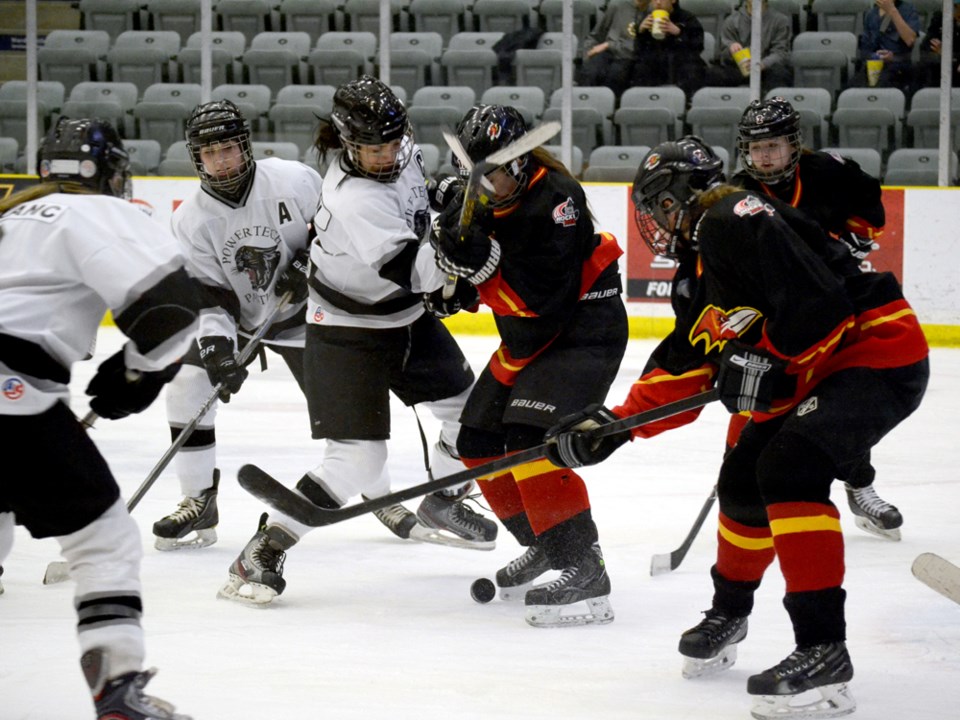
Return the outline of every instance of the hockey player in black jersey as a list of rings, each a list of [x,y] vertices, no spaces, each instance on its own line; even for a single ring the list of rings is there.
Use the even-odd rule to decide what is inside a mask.
[[[883,231],[885,216],[880,181],[863,171],[856,162],[827,153],[803,149],[799,114],[786,99],[775,97],[765,100],[754,100],[745,110],[739,124],[738,149],[745,169],[733,178],[734,183],[780,200],[804,212],[818,223],[826,232],[844,243],[850,250],[850,272],[860,272],[859,266]],[[875,471],[868,453],[843,476],[848,502],[858,527],[882,538],[899,540],[902,517],[898,509],[878,496],[873,486]],[[731,419],[727,444],[732,446],[747,417],[735,415]]]
[[[831,482],[919,406],[929,377],[928,347],[917,318],[892,273],[846,273],[842,259],[848,251],[803,214],[780,201],[724,183],[721,160],[699,138],[687,137],[653,147],[639,167],[632,192],[639,235],[654,253],[679,260],[671,291],[676,326],[655,350],[622,406],[586,408],[550,432],[558,441],[548,454],[556,462],[570,467],[602,460],[631,437],[648,437],[696,419],[699,409],[627,433],[595,440],[586,430],[611,416],[623,417],[714,387],[730,413],[749,412],[751,417],[734,448],[725,456],[718,481],[719,517],[717,561],[710,571],[715,594],[704,620],[681,635],[679,646],[687,678],[729,668],[736,656],[736,645],[747,637],[747,622],[761,578],[776,556],[786,583],[784,604],[792,623],[796,647],[782,662],[748,679],[747,692],[755,697],[754,716],[762,719],[835,717],[855,710],[847,684],[854,675],[846,644],[843,538],[837,509],[830,501]],[[817,689],[812,703],[800,695]]]
[[[597,232],[581,185],[541,147],[487,174],[494,191],[488,207],[460,237],[461,201],[451,202],[437,217],[432,236],[439,266],[458,278],[454,303],[470,305],[460,294],[476,296],[493,311],[502,343],[482,373],[464,408],[458,450],[468,468],[542,443],[545,431],[559,418],[586,403],[602,401],[613,381],[626,346],[627,330],[617,258],[623,253],[613,236]],[[497,573],[502,598],[525,598],[527,623],[540,627],[610,622],[614,615],[607,598],[610,587],[584,480],[576,473],[540,459],[481,480],[480,486],[490,506],[526,552]],[[523,136],[528,129],[515,107],[480,105],[470,109],[458,125],[457,136],[472,161],[479,162]],[[533,581],[551,569],[563,571],[558,580],[532,587]],[[445,308],[442,290],[428,297],[429,307]],[[585,601],[587,612],[574,612]]]
[[[177,363],[195,333],[201,302],[196,284],[188,277],[175,238],[128,202],[130,188],[129,158],[115,129],[104,121],[61,118],[40,146],[37,167],[40,183],[0,202],[0,386],[0,435],[30,463],[17,472],[7,468],[0,483],[0,525],[10,521],[9,509],[35,538],[55,537],[74,581],[81,663],[100,720],[189,720],[166,703],[142,692],[156,670],[145,670],[140,579],[141,539],[108,465],[69,407],[71,365],[87,358],[107,308],[128,340],[119,352],[103,362],[87,388],[91,409],[103,418],[118,419],[146,409],[180,367]]]

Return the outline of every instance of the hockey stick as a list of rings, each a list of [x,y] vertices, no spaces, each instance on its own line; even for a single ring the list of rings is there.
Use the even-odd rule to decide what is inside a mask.
[[[456,134],[446,129],[442,131],[443,136],[454,155],[469,173],[464,192],[464,196],[459,223],[459,240],[464,241],[467,230],[472,223],[478,205],[486,205],[494,188],[485,175],[497,168],[530,152],[553,138],[561,129],[560,122],[552,121],[543,124],[527,132],[516,140],[493,153],[483,160],[474,165]],[[444,286],[443,296],[448,299],[454,292],[457,276],[449,276]]]
[[[196,429],[202,419],[210,409],[223,389],[224,383],[218,383],[197,411],[180,432],[178,436],[164,453],[144,480],[127,502],[127,510],[131,513]],[[238,355],[237,363],[242,368],[257,349],[261,341],[269,330],[278,314],[286,307],[292,297],[292,290],[284,294],[271,312]],[[62,561],[54,561],[49,564],[44,575],[43,584],[54,584],[68,580],[67,562]],[[92,427],[97,415],[90,410],[81,422],[87,427]]]
[[[939,555],[932,553],[922,553],[913,561],[911,570],[914,576],[929,587],[955,603],[960,603],[960,568]]]
[[[717,489],[716,484],[701,509],[699,514],[685,539],[677,549],[669,553],[657,554],[651,558],[650,575],[654,576],[670,572],[678,567],[682,562],[705,521],[717,497]]]
[[[543,458],[546,454],[547,444],[542,444],[483,464],[377,498],[335,510],[321,508],[288,488],[255,465],[245,464],[238,472],[238,481],[243,488],[273,508],[304,524],[316,527],[337,523],[401,502],[486,476],[500,473],[519,465]],[[605,424],[593,430],[590,434],[600,438],[671,417],[677,414],[702,407],[718,398],[717,390],[707,391]]]

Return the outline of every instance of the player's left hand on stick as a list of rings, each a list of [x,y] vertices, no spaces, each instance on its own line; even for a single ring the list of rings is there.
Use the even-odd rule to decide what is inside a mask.
[[[630,439],[631,432],[627,430],[602,437],[597,437],[590,432],[601,426],[620,419],[611,410],[600,404],[592,404],[580,411],[561,418],[559,422],[547,431],[545,438],[547,443],[546,456],[555,466],[572,468],[596,464],[606,459],[616,450]]]
[[[462,310],[475,311],[479,301],[479,293],[473,285],[461,278],[457,278],[452,295],[446,297],[446,288],[442,287],[430,293],[424,293],[423,300],[426,310],[436,317],[442,319],[453,315]]]
[[[454,201],[434,219],[431,234],[431,242],[435,248],[438,267],[449,274],[464,278],[476,286],[491,278],[496,271],[500,260],[500,245],[483,230],[481,222],[475,222],[465,229],[461,238],[459,224],[461,204]]]
[[[229,402],[231,394],[238,392],[248,374],[247,370],[239,365],[235,356],[233,340],[224,336],[207,336],[199,339],[200,357],[212,385],[223,384],[223,388],[219,394],[219,399],[224,403]]]
[[[275,292],[276,296],[283,296],[287,291],[292,291],[291,304],[299,304],[306,299],[308,293],[309,253],[307,249],[300,249],[295,253],[287,267],[279,273],[275,286]]]
[[[720,401],[732,413],[751,411],[769,412],[777,393],[777,387],[786,379],[785,371],[788,364],[768,351],[731,340],[726,343],[720,361],[720,370],[717,383]]]
[[[109,419],[118,419],[141,412],[150,406],[158,396],[163,386],[173,378],[179,370],[180,364],[176,363],[161,371],[147,372],[130,370],[126,367],[123,349],[100,364],[96,374],[86,388],[86,394],[91,396],[90,407],[98,416]]]
[[[872,252],[874,243],[872,239],[850,232],[845,232],[841,234],[839,239],[845,244],[853,257],[859,260],[865,259],[870,252]]]

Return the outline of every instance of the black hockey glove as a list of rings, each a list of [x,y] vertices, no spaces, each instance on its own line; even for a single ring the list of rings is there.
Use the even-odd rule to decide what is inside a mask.
[[[141,412],[150,406],[158,396],[163,386],[173,378],[179,370],[181,364],[175,363],[161,371],[149,372],[130,370],[125,366],[124,351],[120,350],[100,364],[96,373],[86,388],[86,394],[91,396],[90,407],[98,416],[113,420],[122,418]]]
[[[453,202],[434,219],[430,240],[436,251],[436,261],[439,268],[445,272],[465,279],[476,286],[493,277],[500,262],[500,245],[481,228],[481,218],[474,217],[474,223],[467,228],[464,237],[460,239],[459,226],[461,203]]]
[[[239,365],[233,351],[234,347],[233,340],[224,336],[207,336],[199,339],[200,357],[211,383],[215,386],[222,383],[223,387],[219,394],[219,399],[224,403],[229,402],[231,394],[237,393],[248,375],[248,371]]]
[[[856,234],[852,232],[845,232],[840,235],[840,239],[848,248],[852,256],[859,260],[864,260],[874,248],[873,240]]]
[[[732,414],[747,411],[769,412],[774,399],[776,387],[784,380],[787,363],[768,352],[736,341],[728,341],[721,356],[717,388],[722,403]]]
[[[596,464],[604,460],[631,438],[631,432],[627,430],[602,437],[595,437],[591,431],[606,424],[620,419],[602,404],[592,404],[580,411],[561,418],[559,422],[547,431],[545,438],[547,443],[546,456],[555,466],[572,468]]]
[[[461,278],[457,278],[452,296],[448,298],[444,297],[445,287],[423,295],[423,300],[426,310],[436,317],[441,319],[452,316],[461,310],[468,310],[479,304],[479,293],[473,285]]]
[[[436,179],[431,179],[427,180],[427,187],[428,201],[431,209],[435,212],[440,213],[460,195],[462,195],[464,186],[460,177],[456,175],[446,175]]]
[[[295,253],[287,267],[279,274],[275,286],[275,294],[279,297],[292,290],[290,304],[296,305],[304,301],[308,295],[309,253],[308,249],[300,249]]]

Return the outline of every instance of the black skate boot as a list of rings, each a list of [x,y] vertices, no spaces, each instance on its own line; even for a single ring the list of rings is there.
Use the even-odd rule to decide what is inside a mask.
[[[465,548],[483,550],[493,550],[498,532],[497,524],[465,505],[470,485],[454,495],[446,495],[442,492],[426,495],[417,510],[417,517],[426,527],[434,530],[430,538],[417,538],[430,542]]]
[[[538,545],[529,546],[525,553],[507,564],[507,565],[496,572],[496,584],[500,589],[500,599],[507,601],[524,598],[536,579],[552,569],[545,551]]]
[[[156,537],[155,548],[161,551],[168,551],[182,549],[197,549],[214,544],[217,540],[216,528],[218,523],[217,495],[220,476],[219,470],[215,469],[213,475],[213,485],[202,492],[199,497],[185,497],[173,513],[154,523],[153,532]],[[195,533],[191,539],[183,540],[190,533]]]
[[[899,529],[903,522],[902,516],[898,509],[878,496],[872,485],[860,488],[845,484],[850,509],[854,513],[856,526],[867,532],[882,538],[897,541],[901,540],[901,534]]]
[[[416,526],[420,525],[416,515],[401,504],[390,505],[375,511],[372,514],[385,526],[397,536],[403,539],[410,539],[412,530]],[[364,500],[369,499],[364,496]]]
[[[844,642],[830,642],[797,649],[777,665],[759,674],[749,677],[747,688],[748,694],[760,696],[752,710],[752,715],[760,720],[769,720],[794,717],[813,718],[832,718],[852,713],[857,706],[846,684],[853,678],[853,667]],[[806,701],[797,697],[809,690],[817,690],[820,696]]]
[[[192,720],[190,716],[175,713],[173,705],[143,692],[145,686],[156,673],[156,669],[150,669],[140,672],[130,672],[111,679],[103,679],[109,670],[107,656],[103,650],[98,648],[86,652],[81,658],[81,667],[94,695],[94,702],[98,720]]]
[[[735,664],[737,654],[736,645],[747,636],[748,622],[746,617],[732,617],[713,609],[704,612],[705,617],[698,625],[682,633],[679,645],[679,652],[685,657],[682,672],[684,678],[690,679],[716,673],[729,668]]]
[[[608,599],[611,587],[599,545],[595,544],[573,564],[563,569],[560,578],[542,585],[535,586],[525,594],[526,622],[535,627],[560,627],[591,624],[605,624],[613,621],[614,613]],[[587,612],[563,615],[562,610],[581,602],[586,602]]]
[[[286,583],[282,576],[285,552],[297,542],[296,538],[280,526],[266,526],[268,516],[265,512],[260,519],[257,532],[248,543],[237,559],[230,567],[228,580],[217,594],[218,598],[233,600],[249,605],[264,607],[284,591]]]

